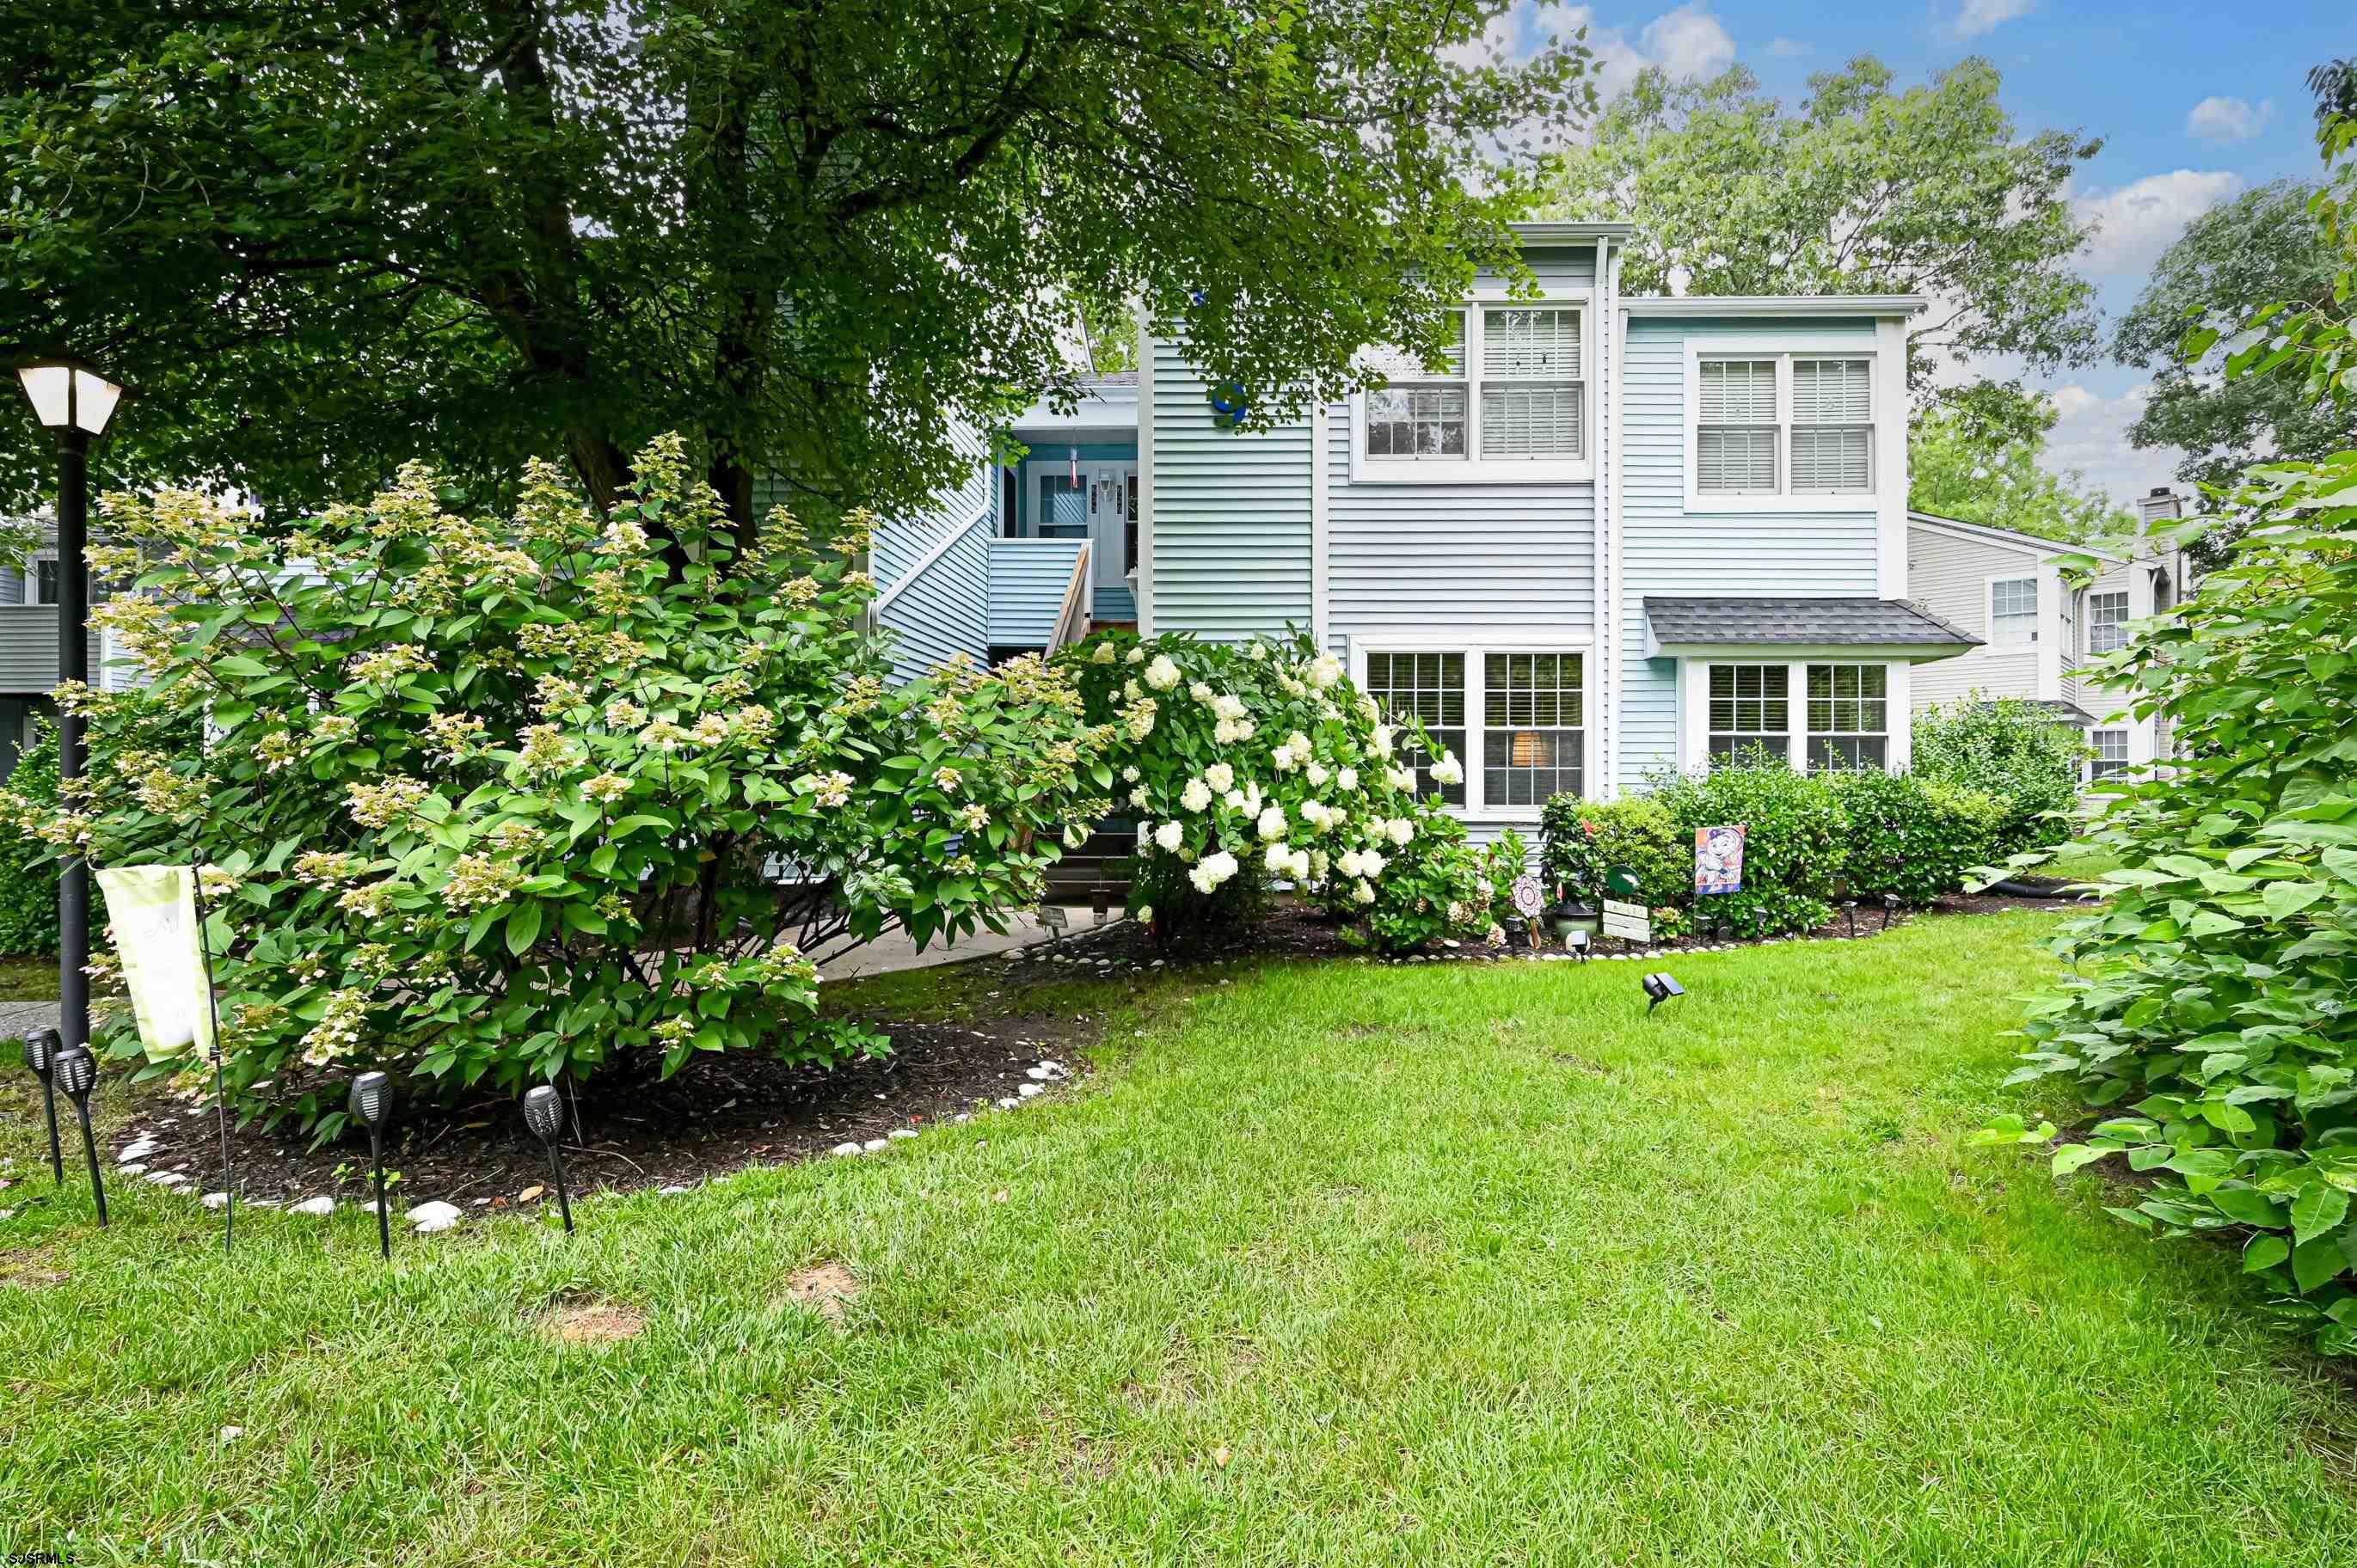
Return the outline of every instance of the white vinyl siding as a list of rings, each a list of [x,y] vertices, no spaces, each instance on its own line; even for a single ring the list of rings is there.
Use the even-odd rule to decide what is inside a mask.
[[[1577,458],[1585,456],[1582,316],[1577,307],[1486,308],[1481,313],[1480,446],[1484,459]]]
[[[1699,426],[1697,436],[1697,487],[1706,493],[1771,493],[1777,489],[1777,444],[1778,425],[1776,362],[1771,359],[1753,360],[1706,360],[1701,362]]]
[[[2092,655],[2107,653],[2124,647],[2127,640],[2125,626],[2129,618],[2127,592],[2092,593],[2087,598],[2087,652]]]
[[[1997,647],[2024,647],[2037,642],[2038,613],[2038,580],[2034,576],[1994,580],[1989,584],[1989,644]]]
[[[1872,361],[1865,359],[1795,359],[1792,363],[1792,423],[1791,434],[1791,488],[1795,493],[1857,492],[1872,489]]]
[[[1889,695],[1887,666],[1879,663],[1812,664],[1807,668],[1807,763],[1811,771],[1830,768],[1884,768],[1888,761]]]

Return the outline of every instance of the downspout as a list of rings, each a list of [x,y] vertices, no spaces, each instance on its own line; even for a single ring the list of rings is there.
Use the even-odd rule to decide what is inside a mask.
[[[1596,573],[1598,599],[1596,647],[1599,663],[1602,779],[1594,793],[1600,800],[1617,799],[1620,789],[1625,652],[1620,626],[1624,608],[1621,578],[1622,531],[1620,467],[1621,403],[1617,390],[1626,355],[1625,319],[1618,308],[1618,276],[1621,257],[1608,239],[1598,238],[1599,341],[1604,360],[1599,383],[1601,445],[1598,465]]]

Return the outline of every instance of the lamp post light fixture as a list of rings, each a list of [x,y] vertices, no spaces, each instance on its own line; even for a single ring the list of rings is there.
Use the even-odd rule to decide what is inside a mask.
[[[109,1218],[88,1102],[95,1082],[95,1062],[90,1052],[82,1047],[70,1047],[58,1053],[54,1069],[58,1083],[77,1108],[99,1225],[102,1228],[108,1227]]]
[[[1662,1003],[1685,993],[1684,989],[1666,971],[1645,974],[1641,984],[1649,999],[1647,1011],[1650,1017]]]
[[[87,566],[88,456],[91,441],[103,435],[125,389],[84,364],[68,358],[49,358],[19,366],[16,373],[39,424],[55,434],[59,451],[57,627],[59,682],[88,682],[88,570]],[[89,892],[87,864],[81,857],[61,856],[59,898],[61,1038],[67,1049],[85,1046],[89,1036],[87,961]],[[82,776],[84,760],[84,720],[69,710],[59,714],[59,767],[61,799],[73,799],[69,782]]]
[[[380,1230],[381,1255],[390,1262],[390,1239],[382,1136],[392,1110],[392,1090],[388,1075],[379,1070],[360,1075],[352,1083],[348,1102],[349,1114],[366,1128],[371,1139],[375,1205]]]
[[[27,1032],[22,1042],[24,1064],[41,1080],[54,1181],[55,1185],[62,1186],[61,1151],[56,1109],[55,1063],[59,1048],[59,1036],[58,1030],[42,1028]]]
[[[529,1090],[523,1099],[523,1113],[528,1130],[542,1141],[552,1165],[565,1230],[569,1234],[575,1230],[570,1214],[568,1179],[557,1142],[565,1122],[564,1108],[557,1091],[553,1086],[543,1084]]]

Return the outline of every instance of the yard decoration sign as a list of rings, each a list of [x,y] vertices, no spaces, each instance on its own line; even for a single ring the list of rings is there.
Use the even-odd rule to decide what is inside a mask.
[[[1743,824],[1696,828],[1695,835],[1695,890],[1697,897],[1739,893],[1746,828]]]
[[[1650,913],[1645,904],[1606,899],[1601,904],[1601,929],[1603,935],[1641,943],[1651,943]]]
[[[1516,878],[1512,886],[1512,894],[1514,908],[1527,919],[1536,919],[1544,908],[1544,894],[1538,878],[1527,874]]]
[[[139,1034],[150,1060],[164,1060],[192,1045],[210,1055],[214,1042],[205,956],[199,948],[196,870],[186,865],[105,868],[95,872],[106,906]]]

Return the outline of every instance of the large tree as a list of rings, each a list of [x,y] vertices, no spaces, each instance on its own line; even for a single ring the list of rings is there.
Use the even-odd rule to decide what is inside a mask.
[[[1910,433],[1910,505],[1913,510],[2062,542],[2099,543],[2133,533],[2138,520],[2073,469],[2054,470],[2046,465],[2046,435],[2057,415],[2048,408],[2045,426],[2037,435],[1993,443],[1974,434],[1960,415],[1937,409],[1913,422]]]
[[[2099,339],[2092,287],[2072,266],[2091,230],[2072,214],[2063,188],[2101,142],[2057,129],[2023,135],[1999,102],[2000,75],[1987,61],[1970,58],[1919,86],[1895,91],[1891,71],[1870,56],[1811,79],[1808,95],[1795,107],[1772,97],[1741,67],[1706,81],[1679,81],[1649,70],[1603,113],[1593,138],[1561,154],[1549,177],[1554,209],[1567,217],[1626,217],[1637,222],[1623,282],[1630,291],[1718,295],[1916,293],[1932,306],[1910,328],[1910,383],[1921,402],[1952,409],[1994,446],[2042,434],[2042,403],[2019,381],[1973,374],[1984,356],[2007,356],[2040,373],[2092,360]]]
[[[1577,45],[1553,46],[1524,64],[1464,63],[1499,0],[1322,0],[1244,9],[1135,0],[102,0],[76,6],[0,0],[0,349],[68,349],[99,360],[145,393],[107,455],[118,474],[228,481],[289,509],[365,488],[418,452],[479,480],[544,450],[566,456],[601,505],[630,482],[629,455],[658,431],[684,430],[737,526],[750,527],[762,475],[823,503],[910,501],[952,472],[952,419],[990,425],[1042,391],[1070,392],[1070,324],[1134,296],[1185,323],[1202,362],[1276,404],[1340,383],[1360,344],[1389,339],[1437,352],[1442,313],[1480,263],[1513,264],[1506,220],[1526,202],[1530,131],[1568,124],[1591,101]],[[0,506],[35,492],[39,457],[29,425],[0,421]]]

